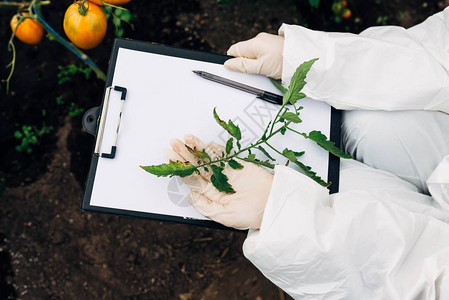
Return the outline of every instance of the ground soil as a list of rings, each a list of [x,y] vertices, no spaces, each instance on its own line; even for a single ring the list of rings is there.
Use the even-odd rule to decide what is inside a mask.
[[[36,46],[25,45],[16,40],[16,69],[7,95],[3,82],[0,91],[0,177],[1,181],[0,236],[0,299],[285,299],[285,295],[244,258],[241,248],[245,237],[244,233],[82,212],[80,206],[93,146],[93,138],[81,129],[81,114],[74,113],[74,107],[86,110],[100,104],[105,83],[92,75],[87,81],[83,74],[74,74],[69,82],[58,84],[60,68],[72,64],[83,66],[78,59],[59,44],[48,39]],[[263,0],[193,1],[133,1],[126,6],[133,14],[134,31],[126,24],[124,37],[223,54],[232,43],[252,37],[263,30],[274,34],[283,22],[303,25],[316,30],[343,31],[357,33],[370,26],[388,24],[410,27],[448,5],[447,1],[383,0],[348,1],[353,16],[340,23],[335,23],[331,0],[322,0],[318,9],[311,8],[307,0],[287,0],[279,1]],[[11,59],[11,53],[6,50],[10,32],[8,23],[15,10],[0,9],[0,78],[5,79],[10,69],[5,68]],[[34,126],[38,129],[51,128],[50,132],[41,137],[30,153],[16,151],[19,140],[13,134],[24,125]],[[109,26],[106,38],[100,46],[85,52],[106,72],[112,43],[114,38],[113,26]],[[45,18],[54,29],[63,35],[62,22],[64,11],[71,1],[55,1],[43,9]]]

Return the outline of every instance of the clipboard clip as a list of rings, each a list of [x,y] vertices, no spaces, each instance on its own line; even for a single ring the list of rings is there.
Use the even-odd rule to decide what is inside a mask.
[[[126,98],[127,90],[125,87],[117,86],[109,86],[106,89],[100,116],[100,107],[95,107],[90,109],[84,114],[83,119],[83,128],[88,132],[94,135],[94,137],[96,133],[96,141],[94,150],[94,154],[101,157],[105,158],[114,159],[116,152],[118,135],[123,108],[124,102]],[[107,111],[108,110],[110,94],[112,89],[116,91],[121,92],[121,101],[120,108],[115,136],[114,143],[111,147],[110,153],[100,153],[100,148],[103,137],[105,126]]]

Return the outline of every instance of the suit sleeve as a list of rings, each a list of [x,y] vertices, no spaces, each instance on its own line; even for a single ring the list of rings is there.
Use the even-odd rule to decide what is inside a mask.
[[[357,109],[382,110],[431,110],[449,113],[449,7],[445,10],[430,17],[422,23],[408,29],[394,26],[371,27],[358,35],[347,33],[330,33],[310,30],[300,26],[283,24],[278,33],[285,36],[283,58],[283,83],[287,85],[299,63],[315,58],[319,58],[307,76],[307,83],[303,93],[316,100],[324,101],[337,108],[346,110]]]
[[[327,190],[305,176],[287,167],[276,166],[272,189],[265,211],[260,230],[250,231],[243,247],[245,256],[269,279],[296,299],[434,299],[437,294],[443,299],[449,296],[449,237],[448,215],[430,204],[431,198],[416,192],[413,186],[386,172],[375,170],[365,166],[347,169],[350,180],[343,180],[343,191],[330,197]],[[399,200],[406,198],[403,208]],[[346,186],[344,182],[357,187]],[[369,180],[361,182],[364,177]]]

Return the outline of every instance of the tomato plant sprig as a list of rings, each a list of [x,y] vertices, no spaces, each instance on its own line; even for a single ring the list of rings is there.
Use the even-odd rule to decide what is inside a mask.
[[[282,156],[295,165],[305,174],[323,186],[329,186],[330,184],[317,175],[311,168],[300,161],[300,157],[304,155],[304,151],[299,152],[286,148],[282,150],[276,149],[271,143],[270,139],[278,134],[284,135],[288,130],[314,142],[322,148],[338,157],[347,158],[352,158],[340,149],[322,133],[316,130],[308,133],[300,132],[294,129],[289,125],[303,122],[300,117],[301,106],[296,106],[297,102],[307,96],[301,92],[306,83],[306,76],[312,66],[317,59],[313,59],[300,65],[296,70],[292,78],[288,90],[276,82],[272,82],[284,93],[283,103],[273,120],[268,123],[261,137],[254,143],[242,148],[239,142],[242,138],[240,128],[230,120],[228,122],[221,120],[214,107],[213,116],[217,123],[231,135],[226,144],[225,150],[219,158],[212,160],[206,153],[204,149],[192,149],[186,145],[187,149],[199,160],[198,165],[194,165],[189,162],[171,161],[167,164],[148,166],[140,166],[146,171],[157,176],[178,176],[185,177],[195,172],[199,174],[201,167],[206,173],[212,171],[211,183],[221,192],[230,193],[236,192],[228,182],[228,178],[222,173],[226,165],[237,170],[245,167],[237,161],[240,160],[250,162],[273,169],[275,160],[267,150],[268,149]],[[263,153],[267,160],[256,159],[256,154],[251,151],[256,149]]]

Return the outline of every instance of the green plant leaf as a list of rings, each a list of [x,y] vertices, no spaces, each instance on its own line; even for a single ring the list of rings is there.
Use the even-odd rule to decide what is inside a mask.
[[[290,161],[295,162],[297,161],[297,159],[294,151],[290,150],[287,148],[285,148],[282,153],[285,157],[289,159]]]
[[[296,104],[297,101],[306,97],[307,96],[303,93],[301,92],[297,94],[292,94],[290,99],[289,101],[292,105]]]
[[[348,159],[353,157],[347,154],[339,148],[335,146],[335,143],[327,139],[327,138],[324,134],[319,131],[311,131],[306,137],[312,140],[318,144],[319,146],[328,151],[334,155],[338,157],[344,158]]]
[[[294,161],[294,162],[301,170],[304,174],[312,179],[321,185],[325,187],[328,187],[330,184],[323,180],[320,176],[316,175],[316,172],[312,171],[310,166],[307,166],[302,163],[299,161]]]
[[[297,152],[293,151],[293,152],[297,158],[298,157],[299,157],[305,154],[305,151]]]
[[[305,79],[308,73],[314,62],[318,60],[318,58],[317,58],[310,60],[303,63],[297,68],[293,76],[292,77],[288,90],[284,96],[283,100],[283,104],[285,104],[293,99],[293,101],[295,104],[298,96],[298,95],[306,83]]]
[[[192,148],[187,145],[184,146],[188,149],[188,151],[191,153],[196,157],[204,160],[205,159],[211,160],[210,156],[206,153],[204,149],[201,151],[197,150]]]
[[[233,159],[232,159],[228,161],[229,166],[234,169],[242,169],[243,167],[244,166],[240,164],[240,163]]]
[[[190,175],[194,172],[199,173],[198,169],[193,165],[187,162],[185,163],[179,161],[175,162],[171,161],[167,164],[156,165],[150,166],[141,166],[141,168],[150,173],[155,175],[159,177],[162,176],[172,176],[174,175],[184,177]]]
[[[219,118],[218,114],[216,112],[216,108],[214,108],[213,113],[214,117],[218,124],[222,127],[232,136],[239,140],[241,139],[241,133],[240,128],[233,123],[232,120],[229,120],[228,123],[227,123]]]
[[[301,123],[302,121],[298,116],[298,115],[292,112],[287,112],[283,114],[282,117],[283,118],[291,122],[296,123]]]
[[[228,154],[229,155],[233,147],[233,139],[232,137],[227,141],[226,146],[226,154]]]
[[[273,161],[275,161],[277,160],[273,158],[263,147],[259,145],[257,148],[258,149],[267,157]]]
[[[249,159],[247,160],[255,160],[256,156],[256,154],[249,154],[247,158]]]
[[[230,193],[235,193],[235,192],[231,185],[230,185],[228,181],[228,177],[224,174],[222,173],[224,168],[214,165],[209,166],[211,167],[213,174],[211,177],[211,182],[215,188],[221,192]]]
[[[270,79],[271,83],[280,91],[284,94],[289,90],[287,89],[286,88],[282,86],[283,85],[276,80],[271,78]]]

